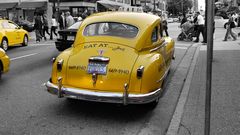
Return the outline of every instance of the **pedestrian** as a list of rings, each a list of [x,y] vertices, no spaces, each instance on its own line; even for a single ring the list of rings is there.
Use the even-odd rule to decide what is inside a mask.
[[[74,24],[75,23],[74,19],[71,15],[69,11],[67,12],[66,13],[66,26],[67,28]]]
[[[43,29],[42,31],[43,24],[40,13],[37,13],[37,15],[34,22],[36,23],[34,25],[36,37],[36,42],[40,42],[40,41],[42,38],[42,33]]]
[[[166,36],[168,37],[169,36],[168,32],[168,28],[167,24],[168,26],[166,14],[163,14],[162,17],[162,23],[161,28],[162,26],[162,31],[165,31]],[[162,33],[162,35],[163,35],[163,34]]]
[[[49,29],[48,20],[47,21],[47,16],[45,13],[42,17],[44,18],[42,18],[43,20],[43,36],[45,40],[47,39],[45,35],[45,31],[50,37]]]
[[[186,15],[184,14],[182,14],[180,18],[181,19],[181,23],[180,26],[184,24],[184,23],[188,21]]]
[[[58,22],[59,22],[59,26],[60,30],[65,29],[66,25],[66,21],[65,16],[63,11],[59,17]]]
[[[51,41],[53,38],[53,33],[54,33],[56,37],[57,35],[56,30],[58,26],[56,19],[54,15],[52,15],[51,26],[50,39]]]
[[[199,38],[201,32],[204,41],[205,38],[204,35],[205,37],[204,28],[204,19],[202,15],[201,15],[199,11],[197,11],[196,14],[196,19],[195,17],[196,20],[195,25],[197,33],[196,34],[196,40],[193,41],[195,42],[199,42]],[[203,44],[205,42],[203,41],[202,41]]]
[[[228,13],[229,20],[228,21],[227,25],[227,29],[224,40],[222,41],[227,41],[229,34],[230,34],[234,41],[237,40],[237,36],[233,31],[232,29],[236,27],[236,26],[233,19],[232,14],[233,13]]]
[[[88,15],[89,17],[89,13],[87,9],[86,8],[82,14],[82,19],[85,19]]]

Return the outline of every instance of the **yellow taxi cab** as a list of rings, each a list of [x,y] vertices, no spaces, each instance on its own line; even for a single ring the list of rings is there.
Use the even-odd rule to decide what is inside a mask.
[[[6,51],[7,50],[9,46],[13,46],[21,44],[22,46],[26,46],[28,45],[29,35],[27,31],[23,29],[13,22],[9,20],[1,19],[0,20],[0,47],[4,50]]]
[[[10,63],[10,59],[9,58],[6,54],[4,50],[0,48],[0,78],[1,80],[2,73],[8,72]]]
[[[161,37],[161,19],[157,16],[144,13],[122,12],[105,12],[92,15],[85,19],[82,23],[78,31],[73,47],[66,50],[53,60],[52,72],[51,77],[45,85],[49,93],[56,95],[60,98],[62,97],[71,98],[89,101],[102,102],[129,104],[151,104],[155,106],[162,94],[167,75],[170,69],[171,62],[174,57],[174,50],[175,43],[173,39],[169,37]]]

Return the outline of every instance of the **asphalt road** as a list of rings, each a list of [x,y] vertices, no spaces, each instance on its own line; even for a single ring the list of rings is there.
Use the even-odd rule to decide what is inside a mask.
[[[51,72],[51,59],[60,53],[55,48],[54,44],[50,42],[46,42],[42,44],[31,44],[26,47],[15,47],[10,49],[7,53],[11,59],[10,71],[6,74],[4,74],[0,83],[0,135],[74,135],[78,134],[85,135],[150,135],[160,135],[165,133],[172,117],[181,89],[187,67],[183,68],[179,66],[183,62],[187,52],[193,53],[195,49],[189,49],[193,43],[191,42],[176,42],[176,60],[173,61],[171,71],[168,80],[168,84],[164,95],[161,99],[157,107],[153,110],[148,109],[146,106],[134,105],[124,106],[112,104],[86,102],[75,100],[59,99],[45,91],[45,87],[42,85],[49,79]],[[180,31],[177,27],[179,24],[174,23],[169,25],[169,32],[171,37],[176,38]]]

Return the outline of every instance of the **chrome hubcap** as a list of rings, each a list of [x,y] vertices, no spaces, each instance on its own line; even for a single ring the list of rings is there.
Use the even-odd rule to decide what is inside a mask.
[[[24,44],[27,45],[28,43],[28,39],[25,35],[24,40]]]
[[[8,48],[8,44],[6,40],[5,39],[2,43],[2,46],[4,50],[7,50]]]

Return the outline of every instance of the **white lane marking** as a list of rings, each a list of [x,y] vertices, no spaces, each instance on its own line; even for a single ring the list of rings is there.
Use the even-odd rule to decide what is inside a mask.
[[[33,53],[31,54],[25,55],[13,58],[10,59],[11,61],[23,58],[31,56],[38,54],[39,53]]]

